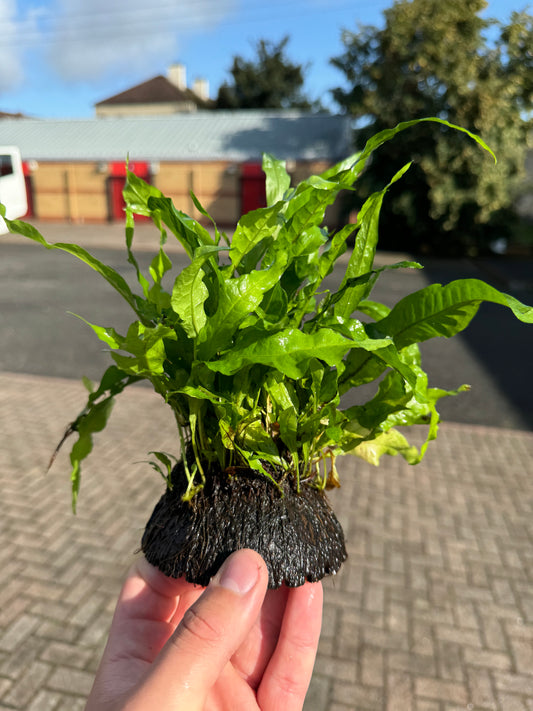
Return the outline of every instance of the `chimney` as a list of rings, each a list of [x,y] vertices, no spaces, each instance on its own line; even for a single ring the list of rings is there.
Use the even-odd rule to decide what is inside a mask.
[[[169,66],[167,73],[167,79],[176,87],[181,90],[187,90],[186,69],[185,65],[178,63]]]
[[[194,80],[192,89],[195,94],[201,99],[205,101],[209,101],[209,83],[207,79],[199,78]]]

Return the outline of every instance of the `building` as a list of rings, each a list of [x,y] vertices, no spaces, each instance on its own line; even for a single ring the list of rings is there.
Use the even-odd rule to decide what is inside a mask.
[[[0,119],[5,119],[9,118],[16,119],[25,118],[25,116],[21,113],[11,113],[0,111]]]
[[[169,67],[166,77],[161,75],[155,77],[95,104],[95,110],[96,116],[101,118],[114,117],[123,117],[156,115],[161,116],[185,112],[192,112],[209,108],[211,104],[209,97],[209,85],[206,79],[196,79],[191,90],[187,87],[186,68],[181,64],[174,64]]]
[[[351,131],[349,117],[288,111],[203,111],[180,113],[166,117],[139,117],[74,120],[0,119],[0,143],[19,146],[27,175],[28,196],[34,218],[47,221],[101,222],[123,219],[122,190],[125,178],[125,162],[128,157],[133,171],[172,198],[177,208],[200,220],[204,219],[193,204],[190,194],[191,189],[204,207],[220,225],[233,225],[241,214],[264,204],[264,177],[261,170],[262,152],[268,152],[285,161],[295,182],[324,169],[351,153]]]

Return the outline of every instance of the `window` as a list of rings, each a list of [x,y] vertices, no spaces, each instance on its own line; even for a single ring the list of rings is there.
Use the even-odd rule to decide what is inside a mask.
[[[13,164],[11,155],[0,155],[0,178],[8,175],[12,175],[14,172]]]

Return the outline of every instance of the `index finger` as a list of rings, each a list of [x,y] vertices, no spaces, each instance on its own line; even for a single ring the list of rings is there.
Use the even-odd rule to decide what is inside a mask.
[[[160,621],[167,621],[171,620],[181,599],[193,593],[193,597],[198,597],[204,588],[186,582],[184,578],[171,578],[166,576],[142,557],[137,560],[130,570],[120,594],[115,614],[120,619],[148,619]]]
[[[187,583],[183,578],[174,579],[167,577],[143,558],[139,558],[132,567],[123,585],[114,614],[105,651],[106,660],[125,657],[141,659],[146,662],[152,662],[168,640],[176,628],[184,611],[200,596],[204,588]]]
[[[263,679],[257,691],[257,696],[260,708],[266,711],[301,711],[311,678],[319,641],[322,619],[322,608],[323,594],[321,582],[307,583],[300,587],[290,589],[280,632],[278,643],[264,674]]]

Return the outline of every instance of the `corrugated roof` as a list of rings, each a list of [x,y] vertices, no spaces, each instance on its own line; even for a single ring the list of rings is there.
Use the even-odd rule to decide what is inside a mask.
[[[24,160],[51,161],[92,160],[124,160],[127,155],[136,160],[228,160],[243,161],[260,159],[263,152],[269,152],[281,159],[336,160],[345,157],[351,150],[350,118],[343,116],[286,111],[249,111],[208,111],[162,117],[103,118],[83,120],[0,119],[0,144],[18,145]]]

